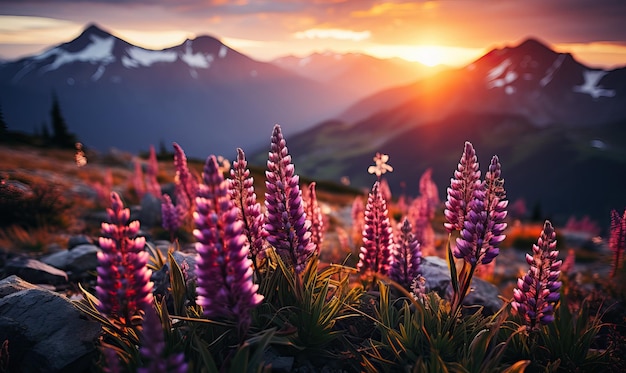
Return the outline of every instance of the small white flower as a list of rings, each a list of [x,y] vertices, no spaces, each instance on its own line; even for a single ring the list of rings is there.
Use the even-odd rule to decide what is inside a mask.
[[[385,154],[377,153],[373,158],[375,165],[371,165],[368,169],[368,173],[374,174],[378,177],[387,172],[392,172],[394,168],[387,163],[389,159],[389,155]]]

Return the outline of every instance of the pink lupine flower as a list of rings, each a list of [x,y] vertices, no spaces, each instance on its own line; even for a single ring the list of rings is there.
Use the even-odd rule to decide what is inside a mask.
[[[158,197],[162,194],[160,185],[157,180],[158,172],[158,162],[154,146],[151,145],[150,148],[148,162],[145,177],[146,192],[151,194],[156,197]]]
[[[352,226],[352,237],[356,248],[362,246],[362,234],[364,226],[364,220],[365,206],[363,200],[361,196],[358,196],[354,199],[351,210]]]
[[[481,186],[479,166],[473,145],[469,142],[465,142],[464,152],[451,180],[451,184],[447,191],[447,199],[444,212],[446,219],[444,226],[449,232],[463,230],[465,219],[470,209],[470,203],[475,197],[474,192]]]
[[[387,204],[380,191],[379,186],[379,181],[374,183],[372,190],[369,195],[365,210],[365,222],[363,232],[363,245],[360,250],[359,260],[357,267],[362,274],[370,272],[380,273],[384,275],[388,273],[389,267],[390,254],[393,249],[393,234],[388,215]]]
[[[137,196],[140,201],[145,194],[144,176],[142,168],[141,161],[137,158],[135,158],[134,163],[134,171],[132,180],[134,189]]]
[[[141,359],[148,363],[137,369],[138,373],[170,372],[183,373],[188,371],[188,366],[185,362],[183,353],[166,354],[165,347],[164,330],[160,319],[153,306],[149,307],[146,312],[143,322],[142,337],[142,345],[140,349]]]
[[[186,156],[182,148],[177,143],[173,143],[174,150],[174,165],[176,170],[175,181],[177,206],[181,206],[182,209],[191,213],[193,212],[195,198],[198,186],[197,180],[189,170]]]
[[[401,227],[399,236],[392,252],[392,260],[389,272],[389,277],[407,289],[409,289],[414,280],[420,273],[420,265],[422,257],[420,248],[420,244],[413,233],[411,223],[405,218]]]
[[[423,252],[432,255],[436,254],[435,251],[435,234],[431,224],[432,217],[431,212],[431,206],[426,195],[420,195],[411,202],[408,213],[409,219],[412,224],[416,238],[420,243],[421,248]]]
[[[102,229],[103,237],[100,237],[99,242],[102,251],[98,253],[97,281],[96,292],[99,301],[98,306],[99,311],[107,316],[120,317],[127,323],[135,316],[139,314],[152,304],[152,291],[153,285],[150,281],[151,272],[146,266],[149,254],[144,250],[145,244],[145,237],[136,237],[141,224],[136,220],[129,223],[130,215],[129,209],[125,208],[118,194],[114,192],[111,195],[111,208],[107,209],[109,222],[102,223]]]
[[[485,177],[485,182],[477,186],[474,192],[474,199],[470,201],[468,214],[464,219],[464,224],[460,236],[456,241],[457,244],[453,252],[455,257],[463,259],[474,267],[477,263],[488,264],[499,254],[498,245],[505,239],[503,232],[507,225],[504,221],[507,214],[506,209],[508,202],[505,198],[504,182],[501,176],[501,166],[497,156],[494,156]]]
[[[325,226],[324,225],[324,219],[317,198],[316,189],[316,183],[312,182],[307,188],[303,189],[303,198],[305,202],[305,212],[311,223],[311,241],[316,245],[316,254],[319,254],[324,235]]]
[[[610,276],[613,278],[621,266],[626,245],[626,209],[622,216],[615,210],[611,210],[611,219],[609,243],[609,248],[614,252],[613,265],[613,269]]]
[[[524,320],[526,326],[529,331],[537,330],[540,324],[548,324],[554,320],[554,308],[560,297],[559,291],[562,285],[559,280],[562,261],[557,260],[558,253],[556,249],[556,234],[550,222],[546,221],[542,232],[537,243],[533,245],[533,255],[526,254],[526,261],[531,266],[526,275],[518,279],[517,286],[514,290],[514,299],[512,306]]]
[[[311,241],[310,222],[305,215],[299,183],[299,177],[295,174],[295,170],[279,125],[275,125],[271,140],[271,149],[267,163],[265,204],[267,211],[267,218],[264,230],[268,233],[267,240],[281,255],[288,257],[297,273],[301,273],[305,268],[308,260],[314,254],[315,246]]]
[[[425,198],[426,208],[426,216],[431,220],[434,218],[436,210],[440,202],[438,188],[432,179],[432,169],[428,168],[421,176],[419,182],[420,197]]]
[[[205,163],[203,174],[203,183],[199,185],[194,216],[196,227],[193,233],[197,240],[196,247],[199,255],[196,265],[198,298],[196,302],[204,308],[204,314],[210,318],[225,318],[237,322],[241,333],[245,334],[251,322],[250,310],[261,302],[263,297],[256,293],[258,286],[252,282],[253,269],[251,261],[248,257],[248,248],[243,230],[243,223],[238,216],[238,211],[229,197],[228,183],[219,169],[215,156],[210,156]]]
[[[264,235],[263,226],[265,218],[261,211],[261,206],[257,201],[257,197],[254,189],[253,180],[248,169],[244,151],[238,147],[238,153],[237,160],[233,163],[233,167],[230,171],[229,188],[229,195],[234,204],[238,209],[239,216],[244,224],[244,232],[249,244],[249,256],[256,267],[256,257],[264,251]]]

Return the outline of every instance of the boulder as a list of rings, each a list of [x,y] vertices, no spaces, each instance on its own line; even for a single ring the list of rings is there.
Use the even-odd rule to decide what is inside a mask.
[[[420,267],[422,275],[426,281],[425,287],[427,292],[434,291],[438,293],[441,297],[449,299],[452,293],[452,285],[447,261],[439,257],[433,256],[424,257]],[[495,285],[481,279],[474,277],[472,281],[470,293],[464,299],[464,305],[478,305],[484,307],[484,313],[488,314],[492,314],[496,312],[502,307],[503,303],[499,297],[499,290]]]
[[[68,299],[51,291],[37,288],[30,288],[15,292],[0,299],[0,341],[8,340],[9,355],[10,357],[8,371],[15,372],[84,372],[89,371],[96,353],[96,342],[100,334],[101,326],[96,321],[88,320]]]
[[[76,247],[82,245],[84,245],[93,244],[93,243],[92,239],[85,235],[74,235],[69,238],[68,243],[68,249],[71,250]]]
[[[66,272],[37,260],[24,257],[18,257],[12,259],[6,263],[4,270],[6,275],[15,275],[31,283],[57,285],[66,284],[68,280]]]
[[[146,193],[143,197],[141,201],[141,207],[138,218],[143,228],[149,228],[157,226],[161,224],[161,203],[160,196],[154,196],[150,193]]]
[[[8,295],[24,290],[29,289],[34,289],[39,287],[26,281],[15,275],[12,275],[8,277],[0,280],[0,299]]]
[[[41,259],[42,262],[66,272],[71,279],[76,279],[86,278],[88,271],[95,271],[98,264],[97,254],[100,250],[97,246],[90,244],[81,244],[70,250],[64,250],[47,256]]]

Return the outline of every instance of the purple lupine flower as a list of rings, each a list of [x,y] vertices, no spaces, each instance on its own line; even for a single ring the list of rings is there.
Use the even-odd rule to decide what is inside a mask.
[[[193,212],[194,202],[198,186],[197,180],[194,177],[189,170],[186,156],[182,148],[175,142],[173,143],[174,151],[174,164],[176,171],[175,181],[177,205],[181,207],[184,211]]]
[[[325,226],[324,225],[324,218],[322,214],[321,209],[318,203],[316,191],[316,183],[313,182],[309,184],[308,188],[303,189],[303,196],[305,203],[305,212],[311,223],[311,241],[315,244],[316,250],[316,254],[319,254],[324,235]]]
[[[411,223],[405,218],[402,224],[399,237],[396,242],[392,254],[393,257],[389,271],[389,277],[408,290],[414,280],[420,273],[421,253],[420,244],[413,233]]]
[[[550,222],[546,221],[542,232],[538,240],[537,244],[533,244],[533,255],[526,254],[526,261],[531,266],[526,275],[518,279],[517,286],[514,290],[514,300],[511,305],[523,319],[528,330],[537,330],[540,324],[548,324],[554,320],[554,308],[560,297],[559,292],[561,285],[559,280],[562,261],[557,259],[558,253],[556,246],[556,234]]]
[[[243,230],[243,223],[238,217],[238,211],[229,197],[228,183],[219,169],[215,156],[210,156],[205,163],[203,174],[203,183],[199,185],[194,216],[196,227],[193,233],[197,240],[196,246],[199,256],[196,265],[198,298],[196,303],[203,307],[205,316],[212,318],[225,318],[237,321],[240,332],[245,334],[251,322],[250,310],[261,302],[263,297],[256,293],[258,285],[254,284],[252,278],[253,273],[251,261],[248,257],[248,248]]]
[[[489,264],[499,253],[498,245],[505,239],[503,232],[507,225],[504,221],[507,214],[506,208],[508,203],[503,185],[504,181],[501,177],[501,166],[497,156],[493,156],[488,171],[485,176],[485,182],[477,186],[473,193],[474,197],[469,204],[470,209],[464,223],[460,236],[456,241],[457,244],[453,252],[455,257],[463,259],[474,267],[478,264]]]
[[[271,149],[267,163],[265,204],[267,211],[267,217],[265,228],[267,235],[267,240],[280,254],[289,258],[294,267],[296,273],[300,273],[305,269],[307,262],[315,250],[315,246],[311,241],[310,222],[305,215],[299,183],[299,177],[295,174],[295,170],[279,125],[274,125],[271,141]]]
[[[367,203],[365,209],[365,221],[363,231],[363,245],[360,250],[359,259],[357,267],[362,274],[370,272],[376,272],[384,275],[388,273],[389,267],[390,254],[393,249],[393,234],[388,215],[387,204],[380,191],[378,181],[376,181],[373,186],[372,190],[369,194]]]
[[[158,162],[154,146],[151,145],[150,148],[148,161],[145,178],[146,180],[146,192],[151,194],[156,197],[161,196],[161,189],[160,185],[157,180],[158,170]]]
[[[464,221],[470,209],[470,203],[475,197],[473,192],[481,186],[479,166],[473,145],[469,142],[465,142],[464,152],[451,180],[451,184],[447,191],[447,199],[444,212],[446,219],[444,226],[449,232],[456,231],[461,231],[464,227]]]
[[[146,312],[143,322],[142,337],[142,345],[140,349],[140,354],[142,358],[147,364],[137,369],[137,373],[170,372],[177,372],[182,373],[187,372],[188,366],[185,362],[183,353],[166,354],[165,347],[165,343],[163,326],[160,318],[153,307],[149,307]]]
[[[244,224],[244,232],[249,244],[249,256],[255,266],[256,264],[256,257],[264,251],[264,237],[263,226],[265,218],[261,211],[261,206],[257,201],[257,197],[254,189],[253,180],[248,169],[244,151],[238,147],[238,153],[237,160],[233,163],[233,167],[230,171],[229,188],[229,195],[234,204],[238,209],[239,216]]]
[[[622,259],[626,246],[626,209],[622,217],[616,210],[611,210],[611,217],[610,231],[609,244],[609,248],[614,252],[613,263],[613,269],[610,276],[612,278],[614,277],[621,266]]]
[[[124,206],[118,194],[114,192],[111,195],[111,208],[106,209],[110,223],[102,222],[102,229],[103,237],[100,237],[99,242],[102,251],[98,253],[97,281],[96,292],[99,303],[97,305],[100,312],[108,316],[116,316],[122,318],[126,323],[130,323],[131,319],[142,311],[151,306],[153,298],[152,293],[153,285],[150,281],[151,272],[146,266],[149,254],[144,250],[145,244],[145,237],[136,237],[140,227],[139,221],[133,221],[129,223],[130,213]]]
[[[182,214],[179,207],[173,204],[171,199],[169,195],[163,193],[162,200],[161,208],[162,216],[162,225],[165,230],[169,231],[172,239],[173,240],[174,233],[182,226]]]
[[[121,367],[120,360],[115,349],[111,347],[102,347],[102,354],[103,360],[102,365],[102,371],[105,373],[120,373],[123,371]]]

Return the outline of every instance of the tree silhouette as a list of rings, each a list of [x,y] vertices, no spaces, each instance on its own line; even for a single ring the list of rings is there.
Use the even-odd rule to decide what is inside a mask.
[[[73,148],[77,140],[75,135],[69,132],[66,122],[62,115],[59,102],[57,96],[53,92],[53,100],[51,112],[52,132],[52,143],[53,145],[65,148]]]
[[[2,107],[0,104],[0,135],[5,135],[8,131],[8,126],[4,119],[3,113],[2,111]]]

